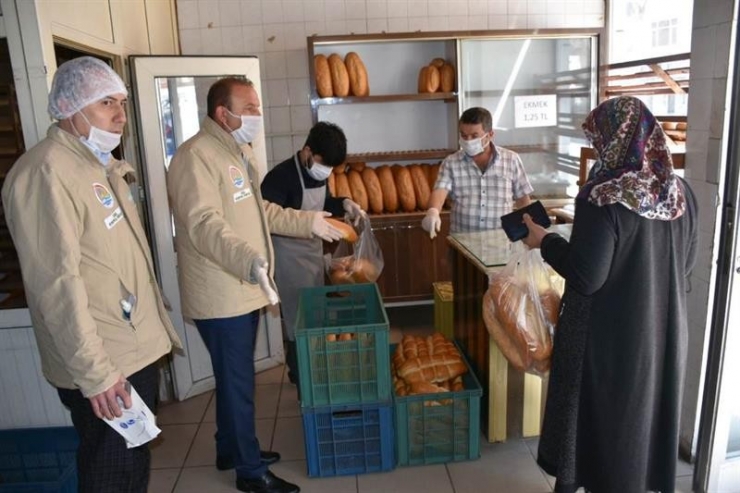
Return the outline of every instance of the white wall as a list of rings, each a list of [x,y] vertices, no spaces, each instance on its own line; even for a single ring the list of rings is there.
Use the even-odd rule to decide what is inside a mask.
[[[604,0],[572,0],[568,1],[534,0],[259,0],[176,0],[182,54],[257,55],[260,59],[264,83],[263,102],[267,135],[268,162],[272,165],[285,159],[302,146],[311,125],[306,35],[356,34],[390,32],[543,28],[604,27]]]
[[[704,357],[714,284],[716,259],[716,240],[718,232],[715,227],[718,212],[720,175],[724,163],[723,148],[728,144],[723,139],[728,108],[727,95],[727,83],[731,37],[731,23],[734,2],[730,0],[695,0],[691,52],[691,88],[688,111],[688,133],[687,137],[686,176],[698,199],[700,236],[698,262],[691,279],[692,290],[689,296],[688,306],[690,327],[688,360],[681,429],[681,446],[684,453],[695,450],[697,426],[696,421],[701,410],[700,405],[704,373]]]

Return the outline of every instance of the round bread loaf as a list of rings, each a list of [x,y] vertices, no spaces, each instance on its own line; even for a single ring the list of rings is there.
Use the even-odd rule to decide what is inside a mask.
[[[348,178],[346,173],[340,173],[342,174],[337,174],[335,179],[336,183],[336,197],[348,198],[351,199],[353,198],[349,184]]]
[[[339,97],[345,97],[349,95],[350,86],[349,83],[349,76],[345,65],[341,57],[337,54],[331,54],[328,59],[328,62],[331,75],[331,80],[334,96]]]
[[[358,240],[358,236],[355,230],[351,225],[346,223],[346,222],[331,218],[324,219],[334,227],[340,230],[343,234],[342,239],[347,241],[350,243],[354,243]]]
[[[314,56],[314,66],[317,92],[320,97],[324,98],[333,96],[332,80],[328,61],[325,55],[318,54]]]
[[[431,66],[436,66],[434,67],[441,68],[444,64],[445,66],[446,61],[442,58],[434,58],[430,63]]]
[[[423,93],[427,92],[427,78],[428,66],[425,66],[420,69],[418,80],[418,93]]]
[[[331,173],[328,178],[327,181],[327,185],[330,196],[334,197],[338,196],[336,194],[336,178],[334,173]]]
[[[416,208],[416,199],[411,175],[409,171],[406,167],[399,165],[394,165],[392,168],[399,202],[403,211],[408,212],[413,212]]]
[[[393,175],[390,166],[384,165],[377,168],[376,172],[382,192],[383,198],[383,207],[385,211],[392,213],[398,211],[398,198]]]
[[[361,174],[368,197],[368,202],[370,211],[376,214],[379,214],[383,212],[383,195],[379,179],[374,168],[367,167],[362,170]]]
[[[357,203],[363,211],[368,211],[368,196],[360,172],[351,169],[347,174],[349,184],[352,194],[353,201]]]
[[[422,168],[422,165],[415,164],[408,167],[412,181],[413,188],[416,201],[416,207],[421,210],[426,210],[429,202],[430,192],[427,178]]]
[[[351,93],[355,96],[359,96],[363,97],[369,95],[369,89],[367,73],[365,66],[358,54],[354,52],[348,52],[344,60],[348,73]]]
[[[371,283],[376,281],[380,274],[374,264],[368,260],[363,258],[356,258],[351,267],[351,278],[354,282],[359,284],[364,283]]]
[[[366,167],[366,163],[364,162],[353,162],[349,164],[350,169],[360,172]]]
[[[455,87],[455,71],[454,66],[448,64],[444,64],[440,69],[440,91],[445,93],[449,92],[453,92]]]
[[[426,76],[426,87],[424,92],[433,93],[439,89],[440,85],[440,70],[435,66],[431,65],[427,67]]]

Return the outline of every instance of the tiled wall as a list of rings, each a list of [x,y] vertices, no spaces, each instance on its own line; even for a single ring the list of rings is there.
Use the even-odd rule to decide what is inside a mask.
[[[687,165],[686,176],[698,200],[700,237],[697,264],[691,279],[692,290],[689,294],[688,305],[690,329],[688,359],[682,418],[681,445],[684,452],[690,451],[695,445],[696,420],[700,412],[703,370],[703,356],[706,339],[708,319],[711,315],[710,309],[715,275],[712,271],[716,261],[715,222],[718,210],[719,179],[725,143],[722,137],[728,105],[726,97],[734,1],[729,0],[694,0],[694,6],[691,67],[691,93],[688,110]]]
[[[263,102],[267,135],[267,153],[270,166],[285,159],[302,146],[311,123],[306,35],[424,31],[591,27],[604,27],[604,0],[551,1],[547,0],[177,0],[182,55],[257,55],[261,61],[261,72],[264,83]]]

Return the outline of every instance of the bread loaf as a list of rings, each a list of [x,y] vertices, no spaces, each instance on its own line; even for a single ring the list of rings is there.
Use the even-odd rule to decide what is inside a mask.
[[[687,122],[677,122],[676,125],[676,130],[680,130],[683,131],[687,130]]]
[[[331,80],[334,96],[339,97],[345,97],[349,95],[349,78],[346,67],[341,57],[336,54],[331,54],[328,58],[328,62],[331,75]]]
[[[336,197],[347,198],[353,198],[347,175],[346,173],[336,174],[335,180],[336,184]]]
[[[376,172],[382,192],[383,198],[383,207],[385,211],[392,213],[396,212],[398,209],[398,200],[396,188],[392,172],[390,166],[384,165],[377,168]]]
[[[490,288],[484,293],[483,302],[483,319],[487,330],[501,352],[510,364],[519,371],[526,371],[529,367],[530,362],[528,355],[520,338],[512,338],[509,331],[505,329],[497,317],[496,304],[494,300],[495,296]]]
[[[406,212],[413,212],[416,208],[416,199],[411,175],[409,171],[406,167],[399,165],[394,165],[392,169],[398,197],[402,210]]]
[[[427,76],[428,66],[423,66],[420,70],[418,78],[418,93],[423,93],[427,92]]]
[[[360,172],[366,167],[366,163],[365,162],[357,161],[359,162],[355,162],[349,163],[350,170],[354,170]]]
[[[427,382],[415,382],[408,386],[408,395],[429,394],[445,392],[449,392],[449,390],[439,385],[433,383]]]
[[[328,61],[326,56],[319,54],[314,56],[314,66],[317,92],[320,97],[324,98],[333,96],[332,79]]]
[[[354,243],[358,240],[358,236],[355,230],[351,225],[339,220],[331,218],[324,219],[334,227],[340,230],[343,234],[342,239],[347,241],[350,243]]]
[[[466,365],[460,357],[454,358],[447,354],[426,356],[413,359],[407,359],[401,367],[397,369],[398,376],[410,384],[418,382],[442,382],[463,374],[467,371]]]
[[[353,282],[359,284],[376,282],[380,274],[375,264],[368,260],[363,258],[356,258],[350,267],[350,276]]]
[[[330,196],[334,197],[338,196],[336,194],[336,178],[334,173],[331,173],[328,178],[327,181],[327,185]]]
[[[436,92],[439,88],[440,84],[440,70],[435,66],[431,65],[427,67],[426,76],[426,83],[425,92],[432,93]]]
[[[362,177],[368,197],[368,202],[370,211],[376,214],[379,214],[383,212],[383,196],[381,186],[376,172],[373,168],[367,167],[361,171]]]
[[[561,299],[557,292],[551,289],[550,289],[540,294],[540,300],[544,312],[545,318],[552,328],[556,327],[558,321]]]
[[[345,162],[341,164],[341,165],[333,167],[332,173],[335,174],[344,174],[348,165],[346,162]]]
[[[446,61],[442,58],[434,58],[430,63],[431,66],[436,66],[434,67],[440,68],[445,65]]]
[[[363,211],[368,211],[368,196],[361,175],[358,171],[350,170],[347,174],[348,179],[353,201],[357,203]]]
[[[421,165],[416,164],[414,165],[408,166],[412,182],[414,193],[416,200],[416,207],[422,210],[426,210],[428,205],[430,193],[427,177],[425,175]]]
[[[445,93],[449,92],[453,92],[455,87],[455,71],[454,66],[448,64],[444,64],[440,69],[440,91]]]
[[[353,52],[349,52],[345,57],[345,64],[348,73],[351,95],[363,97],[369,95],[368,79],[366,69],[364,64],[357,53]]]

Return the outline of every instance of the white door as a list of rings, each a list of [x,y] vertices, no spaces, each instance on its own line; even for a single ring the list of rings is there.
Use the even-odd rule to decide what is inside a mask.
[[[209,355],[193,323],[182,315],[177,277],[177,260],[173,242],[174,230],[167,194],[165,176],[170,160],[178,146],[197,132],[206,113],[206,96],[209,88],[217,80],[226,76],[238,76],[250,78],[260,96],[259,60],[255,57],[195,57],[137,56],[130,58],[135,112],[138,125],[149,225],[154,256],[161,285],[172,307],[171,318],[185,346],[184,353],[174,353],[173,360],[176,398],[182,400],[213,388],[215,384]],[[273,309],[263,312],[260,323],[255,354],[255,364],[257,372],[284,363],[281,326],[278,312]],[[264,134],[253,143],[261,177],[267,172]]]

